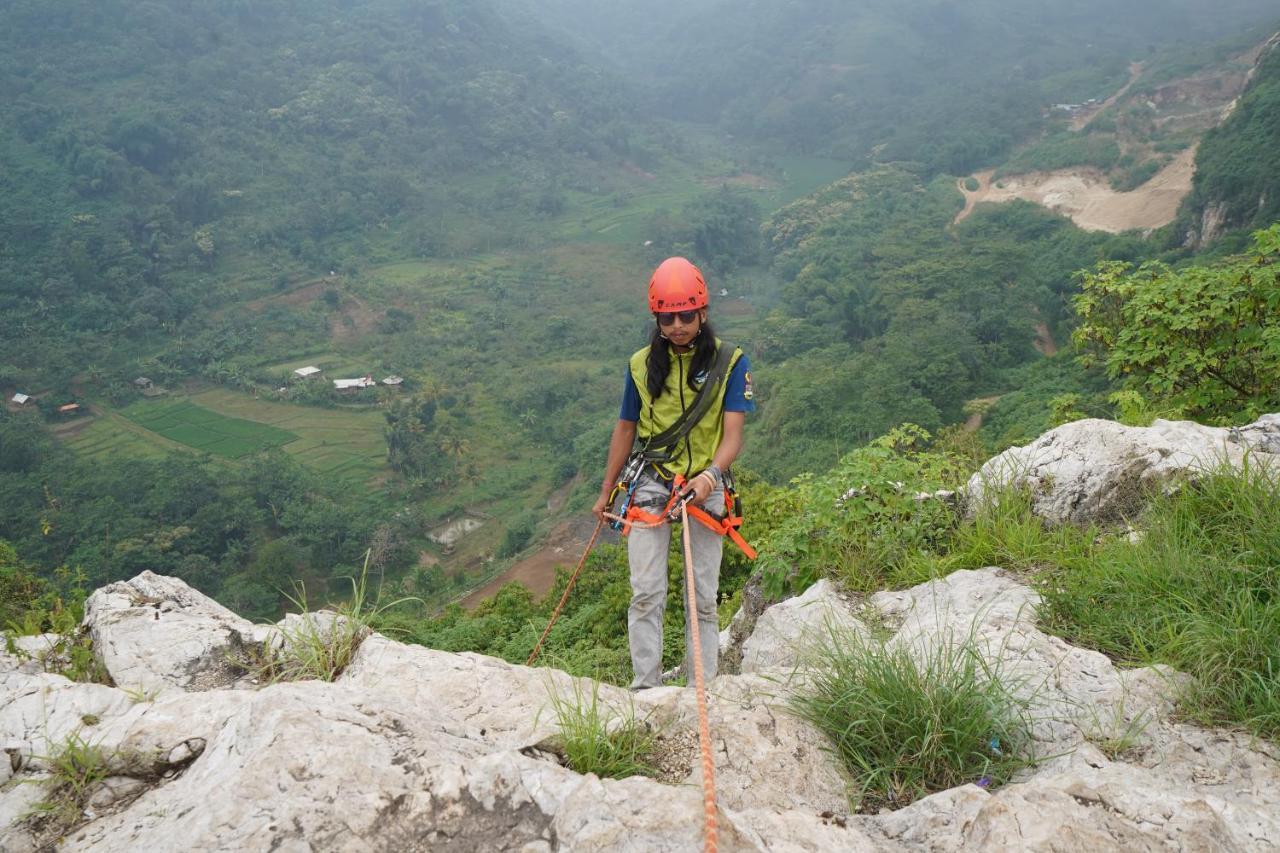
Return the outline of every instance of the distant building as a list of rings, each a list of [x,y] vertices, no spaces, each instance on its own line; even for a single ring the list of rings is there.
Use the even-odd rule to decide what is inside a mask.
[[[139,377],[132,381],[136,387],[144,396],[151,397],[160,396],[168,393],[165,389],[154,384],[152,380],[146,377]]]
[[[306,366],[294,370],[293,373],[298,377],[302,379],[307,379],[322,372],[319,367],[313,366]]]
[[[369,387],[373,387],[377,384],[370,375],[364,377],[349,379],[337,379],[333,380],[335,390],[345,393],[351,393]]]
[[[56,411],[60,415],[71,415],[78,414],[81,410],[80,404],[74,402],[59,406]]]
[[[719,292],[719,296],[723,298],[729,296],[729,292],[726,288],[721,288]]]
[[[382,384],[389,386],[399,386],[403,384],[404,380],[402,377],[393,375],[387,377],[382,380]]]
[[[32,399],[29,395],[22,393],[15,393],[11,399],[13,403],[19,406],[23,406]]]

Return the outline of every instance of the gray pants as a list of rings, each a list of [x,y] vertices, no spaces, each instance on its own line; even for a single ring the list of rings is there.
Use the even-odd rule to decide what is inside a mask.
[[[633,690],[660,686],[663,643],[663,620],[668,584],[668,558],[673,526],[666,524],[652,529],[632,529],[627,539],[632,595],[628,615],[629,643],[634,673]],[[689,525],[696,595],[697,615],[704,679],[711,680],[717,673],[719,631],[716,605],[723,538],[692,518]],[[633,504],[648,512],[658,513],[669,498],[670,486],[646,474],[641,480],[633,496]],[[685,630],[686,650],[686,670],[691,684],[693,675],[690,619],[686,609]],[[718,488],[705,500],[704,507],[718,514],[724,511],[724,489]]]

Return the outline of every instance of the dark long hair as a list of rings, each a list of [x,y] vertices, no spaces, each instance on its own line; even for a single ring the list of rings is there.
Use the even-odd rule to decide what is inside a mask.
[[[651,335],[649,352],[646,361],[646,385],[651,399],[656,400],[662,393],[671,368],[671,362],[667,339],[663,336],[656,324]],[[694,339],[694,347],[686,381],[690,389],[696,392],[699,388],[694,382],[694,378],[710,370],[714,362],[716,351],[714,331],[708,321],[701,324],[699,335]]]

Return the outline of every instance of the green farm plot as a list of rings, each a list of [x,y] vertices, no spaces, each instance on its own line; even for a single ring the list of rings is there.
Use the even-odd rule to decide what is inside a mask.
[[[67,438],[67,443],[76,453],[91,459],[115,458],[122,456],[136,458],[159,458],[174,450],[187,450],[191,449],[176,442],[171,442],[127,419],[117,414],[108,414],[97,418],[91,423]]]
[[[386,471],[386,446],[383,436],[384,418],[379,411],[367,409],[324,409],[255,399],[245,394],[222,388],[215,388],[191,395],[190,402],[231,419],[242,419],[286,431],[296,438],[283,446],[283,450],[310,468],[357,487],[363,487],[374,477]]]
[[[229,459],[238,459],[262,450],[283,446],[298,439],[299,435],[271,425],[224,415],[185,400],[160,402],[143,402],[132,405],[121,411],[125,417],[168,440]]]

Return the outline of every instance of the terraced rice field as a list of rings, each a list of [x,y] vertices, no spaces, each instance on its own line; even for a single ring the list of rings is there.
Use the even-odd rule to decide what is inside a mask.
[[[386,471],[386,448],[383,436],[384,418],[380,412],[371,410],[327,409],[258,400],[246,394],[222,388],[214,388],[193,395],[188,399],[193,403],[231,418],[241,418],[289,432],[297,437],[283,446],[283,450],[309,467],[339,480],[362,487],[372,478]]]
[[[238,459],[270,448],[281,447],[300,438],[297,434],[271,425],[235,417],[229,417],[186,400],[154,402],[149,401],[132,405],[120,412],[127,418],[166,439],[208,453],[230,459]]]
[[[106,412],[66,438],[68,444],[79,453],[93,459],[121,455],[138,458],[155,458],[176,450],[206,452],[230,465],[260,450],[278,447],[306,466],[362,492],[375,487],[387,470],[382,414],[371,410],[325,409],[259,400],[245,394],[220,387],[193,394],[159,400],[142,400],[116,412]]]

